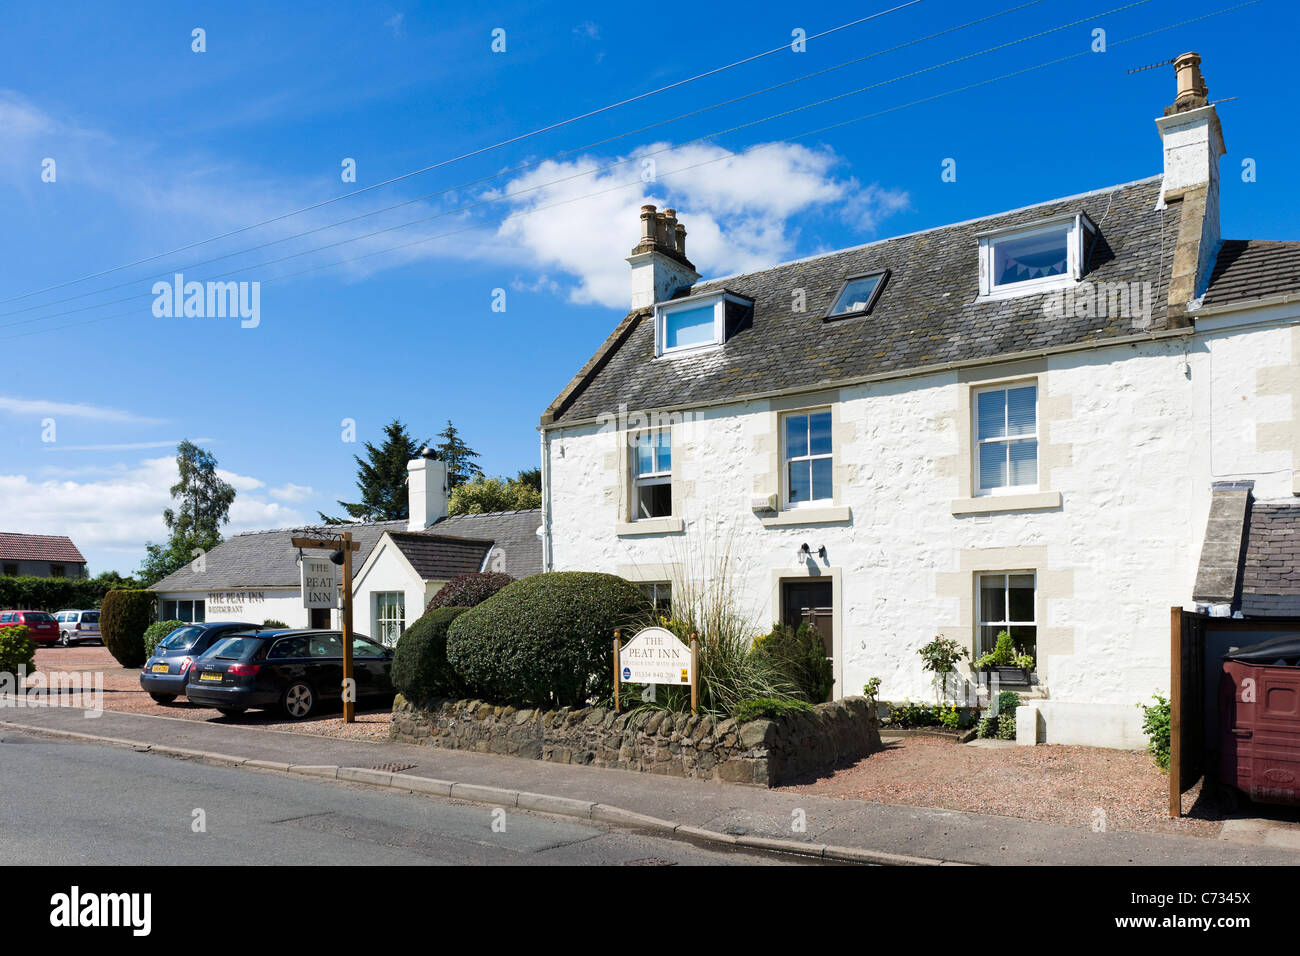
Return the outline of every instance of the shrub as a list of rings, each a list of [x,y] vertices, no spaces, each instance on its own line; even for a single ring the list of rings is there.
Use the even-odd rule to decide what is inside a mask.
[[[158,643],[174,630],[186,624],[179,620],[171,620],[152,623],[145,629],[143,638],[145,658],[153,655]]]
[[[733,709],[731,715],[738,724],[761,718],[777,718],[792,713],[811,713],[815,711],[812,705],[803,701],[766,698],[753,698],[740,701]]]
[[[413,703],[421,704],[433,698],[458,696],[464,692],[463,684],[447,660],[447,633],[453,621],[468,609],[464,608],[446,607],[428,611],[407,628],[399,639],[392,660],[391,677],[394,688]]]
[[[0,674],[13,674],[16,680],[20,669],[25,667],[29,673],[35,669],[34,662],[36,644],[28,635],[28,628],[22,625],[0,628]]]
[[[806,621],[793,631],[786,624],[776,624],[771,632],[754,640],[752,654],[760,658],[766,658],[795,684],[801,697],[814,704],[829,700],[834,683],[832,660],[826,656],[823,640],[818,631]]]
[[[287,629],[288,627],[287,623],[276,619],[266,619],[262,624],[262,628],[267,629]]]
[[[140,667],[144,662],[144,632],[154,620],[155,595],[150,591],[140,589],[111,591],[105,596],[100,617],[100,632],[104,644],[116,660],[124,667]]]
[[[477,606],[515,580],[508,574],[497,572],[477,572],[462,575],[450,581],[437,591],[426,606],[426,612],[437,608],[450,607],[468,608]]]
[[[530,706],[546,704],[582,706],[593,696],[606,697],[612,693],[612,642],[615,630],[650,618],[651,604],[638,587],[615,575],[587,572],[549,572],[511,583],[481,604],[465,612],[452,623],[447,638],[447,657],[452,667],[472,691],[499,703]]]
[[[1142,728],[1148,739],[1148,749],[1163,772],[1168,772],[1170,759],[1171,735],[1171,718],[1170,701],[1158,694],[1153,695],[1156,704],[1152,705],[1137,704],[1144,713]]]
[[[979,722],[977,735],[982,738],[996,737],[997,739],[1014,740],[1016,736],[1016,710],[1022,703],[1020,695],[1012,691],[1005,691],[998,694],[996,706],[985,711]]]
[[[99,607],[105,595],[110,589],[123,587],[122,583],[115,583],[117,576],[107,573],[94,578],[47,578],[29,575],[0,577],[0,607],[43,610],[51,613],[66,609],[90,609]]]

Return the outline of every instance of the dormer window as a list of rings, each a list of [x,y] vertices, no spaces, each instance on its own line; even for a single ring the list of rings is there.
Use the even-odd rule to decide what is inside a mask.
[[[880,294],[890,274],[886,271],[850,278],[846,280],[830,311],[825,317],[827,320],[843,318],[849,316],[869,314]]]
[[[720,346],[743,322],[752,309],[753,300],[722,290],[712,294],[690,297],[658,304],[655,309],[656,327],[656,356],[666,356],[697,351]]]
[[[1047,221],[995,231],[980,236],[980,293],[981,297],[1000,298],[1040,292],[1062,287],[1082,278],[1086,255],[1096,234],[1096,227],[1083,212]]]

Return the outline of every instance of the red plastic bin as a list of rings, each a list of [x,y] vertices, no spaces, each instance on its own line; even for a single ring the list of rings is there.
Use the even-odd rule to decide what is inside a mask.
[[[1300,635],[1293,635],[1230,651],[1225,655],[1219,693],[1220,759],[1220,784],[1237,788],[1257,802],[1300,805]]]

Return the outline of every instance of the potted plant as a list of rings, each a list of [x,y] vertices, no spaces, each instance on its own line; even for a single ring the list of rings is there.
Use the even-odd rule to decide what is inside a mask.
[[[997,634],[994,650],[978,658],[972,663],[976,670],[996,673],[1000,684],[1009,685],[1029,685],[1031,681],[1030,673],[1034,666],[1034,658],[1030,655],[1021,653],[1015,647],[1009,631],[1003,630]]]

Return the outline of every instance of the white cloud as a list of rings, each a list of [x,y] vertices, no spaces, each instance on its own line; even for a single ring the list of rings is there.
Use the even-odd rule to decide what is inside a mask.
[[[287,482],[284,486],[269,489],[270,496],[279,500],[289,502],[300,502],[318,494],[312,487]]]
[[[757,146],[737,154],[709,144],[695,144],[660,153],[667,145],[660,143],[635,152],[630,163],[597,173],[605,163],[589,156],[563,163],[547,161],[503,188],[506,194],[532,191],[509,201],[518,212],[499,227],[498,236],[510,248],[527,253],[536,267],[559,269],[577,277],[580,283],[570,296],[574,302],[624,307],[628,299],[628,268],[619,252],[634,246],[642,203],[674,208],[687,230],[687,255],[704,273],[715,275],[754,270],[794,256],[799,233],[794,217],[819,212],[851,216],[850,223],[859,233],[873,234],[879,221],[907,206],[906,193],[835,176],[842,161],[831,149],[814,150],[794,143]],[[656,182],[640,183],[643,156],[654,159]]]
[[[128,557],[114,563],[121,570],[132,570],[143,556],[146,541],[163,542],[167,534],[161,511],[173,504],[168,490],[177,477],[174,457],[148,459],[102,476],[84,480],[64,479],[34,480],[22,474],[0,474],[0,527],[7,531],[68,535],[90,560],[92,572],[105,569],[105,554],[121,554]],[[231,523],[222,528],[225,536],[243,531],[303,525],[307,520],[301,512],[254,492],[266,483],[253,477],[220,470],[219,474],[240,490],[231,509]]]
[[[16,416],[36,418],[64,418],[115,423],[148,424],[162,424],[165,420],[143,416],[123,410],[81,403],[71,403],[37,399],[22,399],[0,396],[0,411]]]

